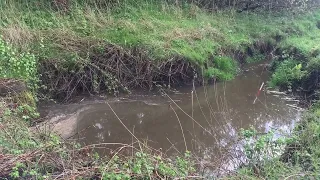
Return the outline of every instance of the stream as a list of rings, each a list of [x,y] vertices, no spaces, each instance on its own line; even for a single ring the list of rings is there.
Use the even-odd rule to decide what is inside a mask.
[[[54,129],[64,136],[78,139],[83,144],[116,143],[130,144],[136,141],[132,134],[141,141],[156,149],[160,149],[164,153],[171,155],[178,153],[183,153],[186,149],[202,157],[202,161],[213,162],[218,165],[228,169],[232,168],[234,157],[223,157],[225,153],[231,151],[236,155],[239,148],[236,140],[241,128],[255,127],[259,132],[266,132],[274,128],[280,134],[287,134],[291,131],[301,115],[301,110],[294,107],[297,102],[288,97],[288,95],[268,93],[265,87],[254,105],[253,102],[260,86],[270,78],[270,73],[266,71],[264,65],[258,64],[252,64],[243,68],[243,72],[233,80],[226,82],[221,82],[203,87],[197,87],[192,94],[192,87],[179,88],[175,91],[167,94],[159,92],[137,92],[117,98],[83,100],[83,102],[66,105],[47,105],[42,107],[52,119],[55,125]],[[103,153],[110,153],[110,149],[99,149]],[[74,136],[74,132],[79,132]]]

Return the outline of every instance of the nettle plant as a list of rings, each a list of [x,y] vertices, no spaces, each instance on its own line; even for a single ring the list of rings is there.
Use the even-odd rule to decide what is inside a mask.
[[[37,72],[37,62],[36,58],[33,54],[29,53],[19,53],[17,49],[13,48],[11,45],[4,41],[2,37],[0,35],[0,78],[10,78],[21,79],[29,82],[31,81],[35,81],[37,78],[36,74]]]

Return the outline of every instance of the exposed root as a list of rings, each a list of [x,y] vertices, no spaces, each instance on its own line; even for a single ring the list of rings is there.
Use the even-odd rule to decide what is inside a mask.
[[[54,60],[48,60],[42,61],[40,68],[41,78],[42,84],[46,86],[45,92],[57,99],[68,100],[75,95],[82,93],[95,93],[106,92],[113,93],[116,95],[121,91],[128,91],[129,88],[141,88],[151,90],[155,84],[168,85],[169,87],[173,85],[191,84],[196,70],[194,65],[188,61],[180,57],[174,57],[165,61],[161,61],[151,60],[148,56],[147,52],[141,49],[134,49],[130,51],[123,50],[122,48],[110,45],[101,50],[96,50],[90,53],[87,59],[84,59],[76,64],[68,64]]]
[[[176,55],[166,59],[152,59],[147,49],[142,47],[137,47],[130,49],[126,49],[112,44],[104,45],[104,42],[84,39],[80,40],[75,40],[72,36],[68,36],[62,33],[58,36],[65,37],[64,39],[59,39],[56,43],[61,45],[61,52],[75,52],[80,55],[74,60],[45,59],[40,62],[39,71],[41,75],[41,83],[46,88],[42,88],[42,92],[52,98],[62,101],[67,101],[76,95],[84,94],[112,93],[115,95],[124,91],[128,93],[129,89],[138,88],[150,90],[156,85],[164,85],[170,88],[171,87],[183,85],[191,85],[193,81],[199,84],[203,83],[202,75],[202,65],[196,64],[186,58]],[[250,45],[243,45],[247,46],[247,50],[234,49],[229,47],[220,50],[219,54],[231,57],[241,64],[246,63],[246,59],[257,53],[260,54],[270,55],[275,51],[276,43],[272,40],[268,41],[258,40]],[[203,68],[208,68],[208,64],[204,62]]]

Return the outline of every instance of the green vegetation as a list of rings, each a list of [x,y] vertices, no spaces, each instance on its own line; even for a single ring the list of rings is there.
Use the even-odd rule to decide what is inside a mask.
[[[228,57],[222,57],[218,56],[220,57],[216,57],[213,62],[213,65],[207,69],[204,75],[208,78],[210,79],[213,78],[217,78],[218,80],[222,80],[224,81],[233,79],[237,72],[237,68],[236,64],[234,60]]]
[[[305,55],[311,55],[315,56],[319,54],[319,45],[320,44],[316,43],[319,39],[319,28],[317,27],[317,23],[320,16],[317,12],[311,16],[305,16],[297,17],[297,21],[293,22],[290,22],[291,26],[291,28],[287,30],[291,32],[291,36],[281,43],[282,48],[283,47],[288,47],[297,48],[299,52]]]
[[[301,81],[304,77],[306,73],[306,71],[302,70],[302,64],[294,60],[288,59],[279,64],[276,69],[272,76],[270,81],[269,84],[272,87],[276,87],[281,86],[287,88],[291,87],[292,85],[292,83],[297,83]]]
[[[266,57],[264,54],[254,53],[253,56],[249,56],[246,60],[246,63],[253,63],[263,61],[267,58]]]
[[[320,166],[319,162],[320,162],[319,152],[320,140],[319,136],[320,130],[320,113],[319,105],[315,104],[309,111],[304,114],[303,119],[295,128],[293,134],[289,137],[276,138],[273,131],[262,135],[253,129],[243,131],[242,135],[245,139],[246,144],[245,147],[246,153],[249,163],[247,167],[238,170],[238,177],[246,177],[249,179],[258,179],[262,178],[267,179],[292,179],[319,178]],[[229,177],[232,179],[235,177]]]
[[[110,45],[120,52],[120,58],[130,56],[137,51],[143,53],[143,58],[152,62],[156,70],[162,62],[171,62],[179,57],[193,64],[194,69],[203,69],[206,64],[215,65],[209,62],[212,57],[220,56],[233,57],[234,61],[238,59],[234,52],[237,51],[246,54],[246,48],[252,46],[256,41],[269,42],[276,46],[276,39],[281,39],[280,46],[284,49],[294,47],[301,53],[305,55],[315,55],[320,52],[317,42],[320,36],[317,24],[320,15],[320,11],[314,11],[292,14],[288,12],[263,12],[255,13],[249,12],[237,13],[232,10],[220,11],[213,13],[209,13],[192,4],[185,3],[179,6],[159,1],[152,1],[144,0],[119,3],[91,3],[83,1],[75,1],[58,12],[50,1],[39,0],[26,2],[12,1],[0,1],[0,31],[5,41],[20,51],[18,54],[27,54],[22,57],[28,61],[34,59],[25,52],[35,54],[39,65],[41,76],[40,89],[49,96],[72,96],[63,92],[76,92],[69,89],[83,89],[90,92],[94,92],[100,89],[108,89],[115,92],[134,86],[143,86],[144,79],[139,83],[132,85],[125,81],[129,78],[119,79],[119,74],[114,72],[125,70],[102,68],[101,67],[114,67],[108,63],[114,60],[115,56],[103,57],[108,60],[101,65],[98,58],[109,53],[105,51]],[[207,66],[204,71],[206,77],[228,80],[233,78],[235,74],[226,71],[216,66]],[[62,76],[68,81],[72,79],[80,85],[64,89],[65,85]],[[254,56],[247,58],[247,62],[257,61],[263,58]],[[58,80],[59,87],[54,88],[50,85]],[[136,53],[132,59],[136,59],[141,56]],[[162,74],[170,70],[164,68]],[[83,77],[91,77],[84,81]],[[124,63],[133,61],[130,59],[124,62]],[[85,84],[87,87],[77,87]],[[89,68],[94,72],[88,72]],[[7,68],[4,64],[2,69]],[[145,74],[136,74],[140,76]],[[66,77],[68,75],[75,77]]]
[[[319,71],[320,67],[320,58],[318,57],[316,58],[312,58],[308,63],[306,66],[306,69],[308,72]]]
[[[118,93],[120,87],[123,91],[132,86],[149,87],[153,85],[153,77],[169,80],[173,74],[178,79],[194,77],[194,71],[204,72],[198,78],[230,80],[236,76],[238,65],[242,61],[249,63],[256,62],[264,59],[269,51],[279,50],[274,73],[269,83],[270,86],[289,88],[302,85],[306,81],[311,81],[314,86],[311,90],[316,90],[319,85],[313,78],[319,75],[320,63],[320,47],[318,43],[320,36],[319,24],[320,10],[297,12],[246,12],[238,13],[234,10],[219,11],[210,13],[192,4],[183,3],[178,6],[166,2],[142,0],[120,3],[100,4],[78,0],[65,7],[55,7],[48,0],[30,1],[5,1],[0,1],[0,78],[11,78],[26,81],[30,89],[5,100],[1,99],[0,135],[1,153],[0,166],[3,170],[0,175],[10,178],[60,179],[71,178],[129,179],[176,178],[196,177],[193,160],[188,152],[181,156],[170,159],[139,142],[139,147],[126,146],[119,148],[119,152],[109,157],[99,157],[91,146],[81,147],[74,143],[66,142],[50,132],[40,129],[31,130],[29,124],[40,115],[35,110],[35,97],[69,98],[78,91],[97,92],[103,88],[110,92]],[[273,132],[261,136],[253,129],[243,131],[242,135],[246,141],[245,151],[249,164],[244,168],[239,169],[238,175],[244,177],[274,179],[308,176],[319,176],[319,149],[320,109],[316,104],[305,117],[303,122],[297,127],[292,137],[286,138],[274,139]],[[132,149],[132,155],[122,154],[121,150],[128,147]],[[17,107],[9,108],[8,101],[17,102]],[[147,77],[136,84],[129,84],[138,81],[135,77]],[[253,50],[253,54],[248,56],[248,48]],[[268,42],[272,48],[261,42]],[[192,69],[183,69],[190,66]]]
[[[26,80],[33,79],[35,79],[37,70],[36,65],[36,60],[35,56],[28,53],[17,53],[17,50],[13,48],[5,42],[4,42],[2,38],[0,40],[1,66],[0,67],[1,74],[0,76],[6,78],[15,78],[19,79],[22,78]]]
[[[317,96],[317,92],[319,88],[319,84],[318,81],[317,76],[319,76],[320,65],[319,56],[315,57],[309,56],[306,61],[302,61],[294,60],[290,57],[282,61],[275,61],[274,64],[275,69],[273,74],[269,82],[269,86],[273,87],[279,87],[283,89],[291,89],[295,90],[299,88],[304,89],[306,93],[312,94]]]
[[[26,81],[34,91],[38,82],[37,65],[37,60],[34,55],[27,52],[26,53],[22,52],[20,53],[13,47],[6,42],[5,43],[0,35],[0,55],[1,59],[0,66],[0,77],[3,78],[7,78],[20,79]]]

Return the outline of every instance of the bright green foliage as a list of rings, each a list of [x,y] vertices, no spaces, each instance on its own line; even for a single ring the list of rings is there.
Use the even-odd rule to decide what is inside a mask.
[[[143,177],[148,179],[148,177],[152,177],[155,171],[160,175],[167,178],[174,177],[178,177],[182,178],[187,176],[191,174],[191,173],[195,173],[194,165],[191,159],[190,152],[186,152],[184,157],[178,157],[169,161],[164,157],[152,155],[149,153],[141,151],[137,151],[133,157],[128,157],[128,159],[123,159],[117,156],[115,156],[111,159],[107,165],[103,165],[101,169],[107,169],[103,167],[107,167],[108,171],[102,172],[103,179],[126,179],[130,178],[132,174]]]
[[[320,46],[318,42],[319,42],[320,38],[320,32],[317,24],[320,17],[320,13],[309,12],[307,11],[308,12],[303,12],[304,15],[296,18],[296,21],[291,22],[289,21],[285,21],[284,23],[287,27],[288,25],[286,32],[290,32],[290,36],[286,35],[286,39],[280,43],[283,48],[288,47],[293,47],[298,49],[302,54],[306,55],[310,55],[314,56],[319,55],[320,51]]]
[[[234,78],[237,72],[237,66],[235,62],[235,61],[228,57],[222,56],[221,56],[214,58],[214,59],[212,67],[209,67],[205,72],[205,77],[208,78],[216,78],[219,80],[230,80]]]
[[[320,37],[320,32],[316,25],[320,18],[320,10],[293,14],[289,12],[271,13],[237,13],[233,10],[210,13],[200,9],[194,5],[188,4],[178,7],[165,3],[141,0],[137,1],[126,1],[125,5],[111,7],[107,6],[99,7],[94,3],[88,4],[83,1],[73,1],[68,13],[54,11],[46,0],[38,1],[0,1],[0,30],[3,35],[0,39],[0,78],[15,78],[31,81],[37,80],[36,68],[38,64],[34,54],[41,60],[54,60],[52,65],[58,69],[73,73],[83,70],[82,63],[86,63],[90,56],[93,48],[101,48],[110,43],[127,49],[141,48],[145,49],[148,57],[155,62],[179,56],[203,68],[206,63],[208,68],[204,72],[204,77],[222,80],[231,80],[236,75],[237,65],[233,59],[223,56],[229,50],[239,50],[245,53],[245,48],[252,45],[256,40],[264,40],[278,36],[281,40],[280,45],[283,49],[297,49],[299,54],[306,56],[318,56],[320,51],[319,43]],[[246,141],[245,151],[251,166],[239,170],[240,174],[250,175],[254,178],[253,167],[258,163],[262,165],[262,176],[268,179],[284,179],[292,175],[313,175],[319,178],[320,136],[320,109],[310,113],[306,122],[299,126],[292,138],[285,138],[274,140],[272,132],[260,136],[254,129],[243,131],[242,135]],[[1,150],[7,154],[23,154],[50,145],[43,154],[50,152],[58,152],[52,156],[68,165],[70,161],[65,160],[75,159],[63,144],[58,137],[54,135],[44,136],[30,132],[26,122],[38,116],[33,107],[22,105],[16,111],[6,110],[0,120],[0,126],[5,125],[5,131],[0,131],[0,140]],[[194,172],[193,164],[188,152],[182,157],[178,157],[172,160],[140,150],[131,157],[123,158],[116,156],[104,162],[97,156],[90,160],[100,167],[99,171],[104,179],[131,179],[133,175],[146,180],[155,171],[166,178],[182,178]],[[320,69],[319,58],[314,58],[307,64],[306,71],[303,63],[288,59],[279,64],[270,82],[270,86],[290,86],[297,81],[301,81],[308,72]],[[20,169],[25,173],[21,175],[26,178],[30,175],[36,179],[47,179],[51,174],[45,172],[51,172],[56,168],[54,164],[40,166],[36,161],[26,165],[17,163],[11,174],[12,178],[21,178]],[[279,153],[279,148],[292,142],[300,144],[303,148],[295,151],[293,158],[294,162],[286,163],[281,161],[275,155]],[[251,63],[263,58],[258,56],[254,56],[246,60]],[[33,54],[23,53],[22,49],[30,50]],[[46,141],[42,141],[40,137],[45,137]],[[73,150],[81,148],[75,145]],[[15,48],[6,42],[14,44]],[[212,63],[210,57],[215,57]],[[41,177],[39,172],[44,173]]]
[[[35,80],[36,78],[37,66],[37,62],[35,56],[29,53],[20,53],[15,49],[12,47],[7,43],[0,37],[0,78],[13,78],[27,80]]]
[[[26,121],[30,121],[32,120],[40,117],[40,115],[37,111],[35,106],[31,106],[27,104],[22,105],[18,106],[16,110],[14,112],[16,115],[22,117],[22,119]]]
[[[302,64],[294,60],[290,59],[289,59],[280,63],[280,65],[278,65],[273,75],[272,76],[270,81],[269,84],[272,87],[280,86],[282,87],[286,87],[286,88],[292,85],[292,83],[297,82],[298,82],[305,76],[306,72],[307,71],[302,70]]]

